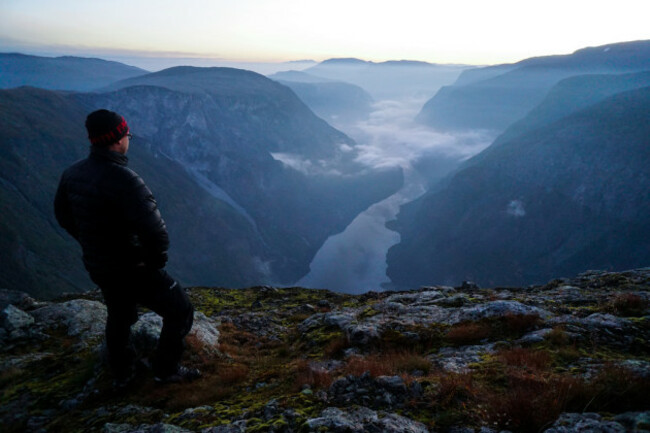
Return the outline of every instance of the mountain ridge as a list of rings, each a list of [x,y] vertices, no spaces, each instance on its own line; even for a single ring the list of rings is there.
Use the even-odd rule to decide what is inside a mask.
[[[389,251],[389,275],[394,281],[412,285],[433,278],[449,281],[471,279],[486,284],[526,284],[544,279],[552,272],[570,272],[576,268],[595,267],[618,269],[622,266],[643,266],[650,257],[650,248],[641,233],[647,229],[642,212],[647,206],[647,171],[649,130],[645,121],[650,109],[650,87],[615,94],[594,105],[561,118],[545,128],[515,137],[476,156],[443,185],[415,203],[407,205],[395,225],[402,235],[402,243]]]

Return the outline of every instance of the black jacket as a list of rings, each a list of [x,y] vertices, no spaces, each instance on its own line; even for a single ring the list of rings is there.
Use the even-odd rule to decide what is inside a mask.
[[[59,224],[79,242],[82,248],[84,264],[91,274],[113,272],[145,264],[157,268],[165,267],[169,242],[167,230],[152,193],[141,178],[127,166],[128,159],[125,155],[105,149],[92,147],[89,157],[74,164],[65,171],[61,178],[54,202],[55,214]]]

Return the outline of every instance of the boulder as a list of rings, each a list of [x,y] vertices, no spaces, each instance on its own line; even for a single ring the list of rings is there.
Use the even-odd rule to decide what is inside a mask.
[[[587,433],[625,433],[625,427],[619,423],[614,421],[604,421],[600,415],[595,413],[563,413],[553,425],[553,426],[545,431],[545,433],[578,433],[582,432]]]
[[[55,328],[61,326],[67,327],[68,336],[78,336],[83,340],[103,336],[107,315],[106,308],[102,302],[80,299],[76,299],[58,304],[51,304],[37,309],[31,312],[39,325],[46,328]]]
[[[11,304],[4,308],[0,314],[0,326],[4,331],[5,338],[11,340],[23,338],[29,334],[31,326],[36,322],[32,316]]]
[[[130,424],[120,424],[108,423],[104,425],[103,433],[191,433],[191,431],[174,425],[160,423],[152,425],[142,424],[144,425],[134,426]]]
[[[484,303],[469,307],[459,309],[450,316],[448,323],[453,324],[465,321],[474,321],[486,318],[497,317],[502,317],[509,314],[520,315],[531,315],[536,314],[543,318],[550,317],[550,313],[540,308],[523,304],[517,301],[512,301],[498,300]]]
[[[0,310],[4,310],[9,304],[13,305],[22,310],[28,310],[33,308],[40,304],[36,301],[26,293],[18,291],[7,290],[5,289],[0,289]]]
[[[365,407],[360,407],[353,409],[342,410],[333,406],[322,411],[321,416],[307,420],[305,424],[309,432],[326,431],[336,433],[365,433],[369,432],[396,433],[428,433],[428,429],[422,424],[405,417],[392,413],[387,414],[386,416],[380,417],[378,413]]]
[[[191,340],[195,350],[198,349],[209,355],[215,355],[219,353],[218,346],[219,332],[217,328],[218,324],[214,320],[207,318],[202,312],[194,312],[194,324],[187,337],[188,340]],[[156,347],[163,323],[162,318],[153,312],[149,312],[142,315],[132,328],[132,338],[135,346],[144,352],[152,351]]]

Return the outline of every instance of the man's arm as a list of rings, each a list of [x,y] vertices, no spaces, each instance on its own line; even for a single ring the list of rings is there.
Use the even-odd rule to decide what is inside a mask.
[[[66,230],[70,235],[76,239],[78,239],[78,235],[76,225],[74,222],[65,188],[65,184],[62,176],[59,183],[55,197],[54,204],[54,208],[55,216],[60,226]]]
[[[152,193],[141,178],[135,174],[135,172],[125,197],[124,204],[125,216],[134,228],[144,250],[144,260],[146,265],[159,269],[164,267],[167,261],[167,252],[169,245],[169,241],[168,234],[164,220],[162,218]]]

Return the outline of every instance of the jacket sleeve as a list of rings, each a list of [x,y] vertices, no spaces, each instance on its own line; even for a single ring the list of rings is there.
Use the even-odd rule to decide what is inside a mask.
[[[134,172],[124,197],[124,208],[126,219],[134,229],[142,246],[144,254],[144,261],[146,265],[159,269],[164,267],[167,261],[167,251],[169,247],[169,241],[168,234],[165,223],[161,216],[155,199],[152,193],[141,178]]]
[[[62,177],[59,183],[55,197],[54,204],[54,208],[55,216],[60,226],[66,230],[71,236],[78,240],[78,234],[76,225],[74,221],[70,207],[69,200],[67,195],[64,177]]]

